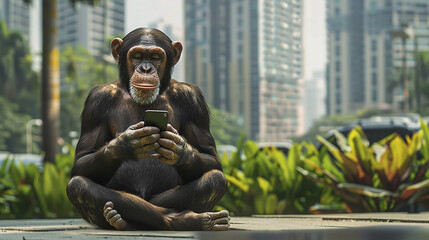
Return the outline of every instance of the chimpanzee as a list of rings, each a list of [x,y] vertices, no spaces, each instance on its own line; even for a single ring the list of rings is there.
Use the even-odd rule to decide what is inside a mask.
[[[98,86],[91,90],[86,100],[81,118],[81,135],[76,148],[76,156],[71,172],[72,178],[67,187],[67,196],[86,221],[101,228],[123,230],[227,230],[229,226],[229,211],[209,212],[226,192],[227,184],[217,153],[215,143],[209,129],[209,111],[204,98],[199,88],[192,84],[179,82],[171,79],[171,73],[181,54],[182,46],[181,42],[173,42],[161,31],[154,29],[139,28],[126,35],[123,39],[117,38],[111,42],[111,52],[119,67],[119,80],[112,83]],[[167,110],[169,114],[167,129],[163,131],[156,127],[145,125],[143,120],[147,109]]]

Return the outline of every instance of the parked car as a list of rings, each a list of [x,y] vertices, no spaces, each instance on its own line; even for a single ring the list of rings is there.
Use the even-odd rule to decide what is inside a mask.
[[[261,150],[266,147],[274,147],[279,150],[283,152],[287,158],[287,156],[289,151],[292,146],[293,142],[291,141],[284,141],[282,142],[262,142],[258,143],[258,146]]]
[[[343,134],[343,135],[347,137],[351,130],[355,128],[358,124],[362,128],[370,144],[372,144],[394,133],[398,134],[405,140],[406,136],[411,136],[420,129],[420,116],[416,114],[409,114],[407,115],[398,115],[376,116],[368,118],[362,118],[343,126],[336,128],[336,130]],[[329,131],[325,138],[336,146],[337,146],[334,135],[333,131]],[[319,143],[319,150],[324,146]]]

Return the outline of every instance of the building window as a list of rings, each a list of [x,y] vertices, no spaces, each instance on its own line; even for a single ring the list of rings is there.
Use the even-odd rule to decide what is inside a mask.
[[[205,26],[203,26],[203,33],[202,33],[203,35],[203,39],[206,40],[207,38],[207,27]]]
[[[238,40],[242,40],[243,38],[243,33],[244,32],[240,31],[238,33]]]
[[[335,84],[336,89],[339,90],[341,89],[341,81],[340,77],[336,77]]]
[[[378,86],[377,77],[377,73],[372,73],[372,101],[375,102],[377,101],[378,97],[378,90],[377,92]]]
[[[371,61],[371,65],[373,69],[377,68],[377,60],[376,56],[372,56]]]
[[[335,33],[335,39],[336,41],[340,41],[340,33],[341,32],[337,31]]]
[[[374,38],[372,41],[371,39],[371,51],[377,51],[377,42]]]
[[[336,93],[335,102],[338,106],[339,105],[341,104],[341,94],[338,92]]]
[[[338,61],[336,61],[335,66],[335,70],[336,72],[340,72],[341,70],[341,63]]]
[[[340,14],[340,10],[339,7],[335,7],[334,11],[334,15],[337,16],[341,15]]]
[[[243,51],[243,46],[240,44],[239,43],[237,50],[238,50],[238,54],[241,55],[242,55]]]
[[[335,54],[336,56],[340,56],[340,46],[337,45],[335,48]]]

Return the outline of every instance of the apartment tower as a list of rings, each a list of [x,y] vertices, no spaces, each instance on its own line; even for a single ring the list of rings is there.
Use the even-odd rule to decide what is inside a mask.
[[[356,110],[364,108],[389,109],[396,111],[404,111],[404,87],[402,73],[404,63],[409,73],[415,66],[414,51],[429,51],[429,2],[425,0],[387,0],[383,1],[371,0],[327,0],[328,50],[327,101],[327,111],[329,115],[354,113]],[[415,87],[408,78],[406,86],[406,92],[411,92]],[[404,42],[401,36],[404,32],[407,37]]]
[[[299,133],[304,127],[299,125],[301,92],[299,83],[302,78],[302,38],[301,31],[302,1],[296,0],[250,0],[246,1],[212,0],[185,0],[185,59],[186,63],[185,80],[198,85],[202,90],[209,104],[215,107],[238,115],[242,122],[247,136],[260,141],[283,141]]]

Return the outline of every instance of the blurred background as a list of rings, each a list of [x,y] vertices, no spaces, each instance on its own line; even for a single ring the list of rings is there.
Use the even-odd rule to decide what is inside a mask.
[[[429,131],[427,124],[429,113],[429,1],[423,0],[102,0],[0,0],[0,218],[31,218],[78,217],[77,213],[68,200],[65,192],[74,158],[74,149],[80,134],[80,115],[88,92],[97,85],[115,81],[118,77],[117,66],[110,53],[110,41],[140,27],[153,27],[163,31],[175,41],[182,41],[184,48],[181,59],[175,67],[173,77],[178,80],[198,84],[211,108],[211,133],[215,138],[224,173],[229,183],[228,191],[215,209],[228,209],[233,216],[257,214],[386,211],[416,211],[429,210]]]
[[[117,79],[117,70],[110,53],[109,43],[112,38],[119,37],[138,27],[153,27],[162,30],[174,40],[184,43],[184,52],[172,75],[176,79],[197,84],[202,90],[212,110],[212,130],[220,149],[225,145],[236,145],[241,133],[248,139],[263,143],[287,143],[292,141],[313,140],[314,136],[363,118],[388,115],[390,127],[394,118],[407,127],[419,117],[429,116],[429,3],[425,0],[189,0],[114,0],[82,1],[58,0],[56,7],[57,42],[59,51],[58,125],[53,124],[59,129],[55,140],[61,147],[68,143],[75,144],[80,132],[80,113],[89,89],[98,84],[111,82]],[[0,0],[0,53],[0,152],[42,154],[42,93],[43,9],[41,0]]]

